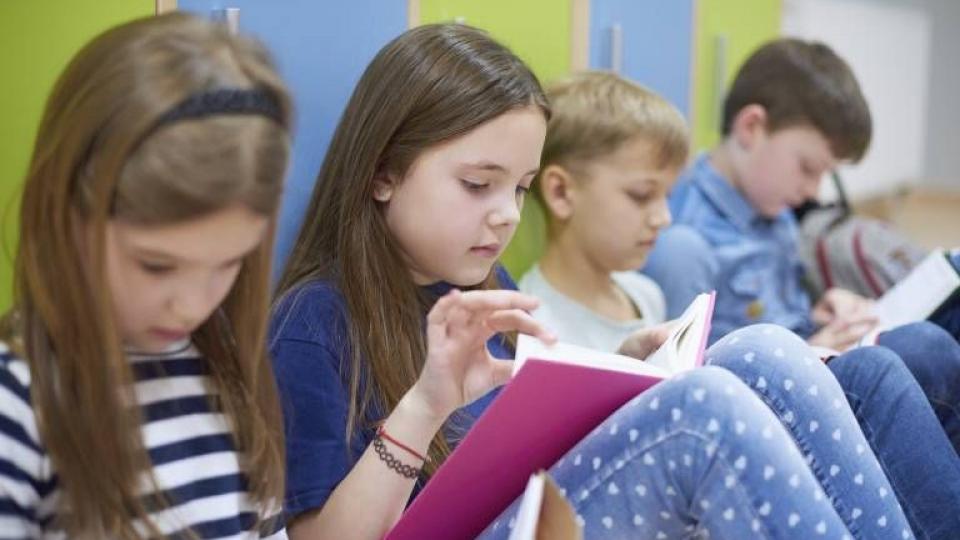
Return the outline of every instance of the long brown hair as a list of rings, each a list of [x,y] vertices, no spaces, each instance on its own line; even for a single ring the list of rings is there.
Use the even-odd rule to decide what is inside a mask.
[[[425,357],[424,316],[430,302],[414,283],[399,254],[399,250],[386,225],[380,205],[372,197],[374,176],[387,173],[401,179],[423,150],[465,134],[484,123],[517,108],[536,105],[548,116],[547,101],[535,76],[520,59],[481,30],[458,24],[425,25],[406,32],[381,49],[363,74],[341,118],[320,171],[303,226],[277,288],[279,299],[303,282],[315,279],[330,279],[342,293],[348,313],[346,322],[349,357],[341,359],[349,370],[350,406],[346,430],[349,441],[357,427],[367,421],[372,410],[391,411],[418,377]],[[428,474],[450,451],[441,431],[431,444]],[[477,288],[499,288],[493,272]]]
[[[132,522],[138,518],[156,534],[145,507],[166,501],[143,501],[138,493],[140,475],[151,468],[141,437],[141,414],[132,403],[133,379],[112,313],[105,272],[105,225],[112,218],[149,225],[183,222],[238,203],[270,219],[272,233],[288,156],[290,100],[263,47],[232,35],[217,27],[181,13],[134,21],[102,33],[75,56],[55,85],[40,125],[22,199],[19,248],[16,256],[14,309],[6,315],[3,335],[31,367],[31,396],[42,438],[60,481],[62,525],[71,536],[140,537]],[[282,496],[284,465],[280,410],[265,346],[272,240],[267,239],[244,260],[236,282],[218,310],[193,335],[193,341],[206,360],[231,427],[254,500],[264,512],[277,509]],[[219,88],[249,88],[266,93],[279,104],[281,121],[254,115],[218,115],[174,123],[152,130],[161,115],[193,94]],[[85,238],[83,258],[77,241],[81,230],[94,231]]]

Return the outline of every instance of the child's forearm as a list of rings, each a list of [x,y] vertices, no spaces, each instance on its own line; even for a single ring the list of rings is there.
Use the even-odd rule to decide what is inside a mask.
[[[408,501],[416,480],[408,478],[389,468],[371,444],[350,472],[338,486],[321,509],[298,516],[287,528],[290,539],[381,539],[398,520]],[[384,423],[384,429],[389,436],[421,455],[426,455],[430,443],[446,418],[438,418],[428,411],[414,389],[407,393]],[[420,468],[422,462],[405,450],[384,439],[386,450],[402,463]]]

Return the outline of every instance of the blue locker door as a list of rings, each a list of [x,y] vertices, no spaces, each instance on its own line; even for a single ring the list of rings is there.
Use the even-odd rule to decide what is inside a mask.
[[[615,60],[619,59],[621,74],[654,90],[672,102],[689,120],[693,34],[694,0],[590,0],[589,66],[596,69],[613,69]]]
[[[239,8],[239,26],[241,31],[256,36],[268,46],[294,96],[296,108],[296,128],[292,158],[280,219],[275,255],[275,274],[279,275],[280,266],[292,248],[324,156],[334,130],[353,88],[366,66],[380,48],[407,28],[407,2],[372,0],[351,0],[347,2],[332,2],[312,0],[234,0],[228,1],[196,0],[179,0],[177,8],[204,16],[215,16],[224,8]]]

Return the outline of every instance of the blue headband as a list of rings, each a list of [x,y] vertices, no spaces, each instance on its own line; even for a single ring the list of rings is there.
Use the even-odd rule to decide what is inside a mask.
[[[232,88],[211,90],[193,94],[177,105],[160,116],[155,123],[153,130],[179,121],[209,117],[215,115],[232,115],[243,114],[264,116],[282,125],[285,124],[283,113],[277,99],[271,94],[261,89],[238,89]]]

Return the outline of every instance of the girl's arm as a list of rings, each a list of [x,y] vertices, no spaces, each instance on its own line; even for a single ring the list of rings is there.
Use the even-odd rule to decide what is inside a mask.
[[[423,370],[417,382],[404,396],[385,422],[384,429],[389,436],[421,455],[425,455],[430,442],[453,411],[477,399],[508,380],[511,374],[511,362],[492,358],[486,347],[486,341],[497,332],[518,331],[536,336],[546,341],[555,339],[526,312],[537,307],[536,299],[514,291],[488,291],[452,292],[439,300],[427,317],[428,351]],[[292,540],[326,538],[381,539],[397,521],[411,494],[415,481],[389,468],[371,445],[320,509],[301,514],[288,525],[288,534]],[[385,440],[386,450],[404,464],[419,467],[423,464],[405,449]]]

